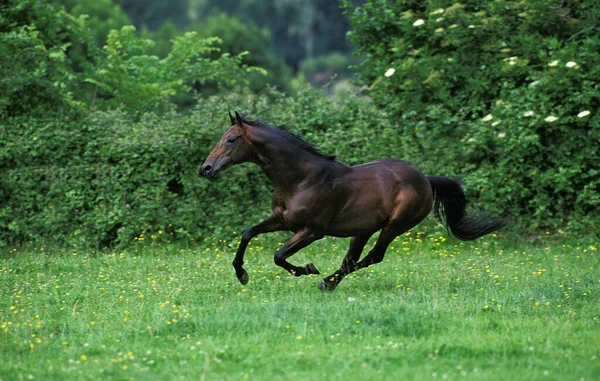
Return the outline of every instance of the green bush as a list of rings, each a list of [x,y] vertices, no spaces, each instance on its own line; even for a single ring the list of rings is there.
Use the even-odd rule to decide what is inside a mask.
[[[272,40],[268,30],[259,27],[250,20],[242,21],[236,18],[220,13],[208,17],[201,22],[193,23],[184,28],[179,28],[174,24],[170,22],[165,23],[160,29],[154,32],[146,30],[142,30],[142,36],[155,42],[154,46],[150,49],[151,54],[160,57],[166,57],[170,51],[176,37],[187,32],[192,32],[204,39],[211,39],[217,37],[219,41],[219,50],[207,53],[207,57],[216,60],[224,53],[234,57],[241,57],[240,62],[249,67],[261,68],[245,75],[248,82],[248,87],[257,93],[264,90],[268,86],[275,87],[282,91],[291,91],[291,71],[282,60],[271,51]],[[217,82],[206,81],[202,83],[188,77],[187,84],[193,88],[194,92],[183,93],[176,97],[172,97],[171,101],[181,109],[193,107],[198,96],[206,97],[218,93],[220,89]]]
[[[69,122],[55,120],[36,125],[40,120],[31,121],[27,128],[15,128],[9,136],[11,143],[4,152],[6,160],[22,159],[4,173],[0,187],[2,195],[1,220],[10,222],[0,227],[4,241],[12,243],[34,240],[64,243],[69,242],[99,246],[128,242],[142,233],[161,231],[185,236],[202,237],[202,232],[220,228],[221,219],[208,220],[222,202],[223,187],[211,187],[197,175],[197,167],[218,137],[216,126],[224,124],[226,112],[222,110],[219,120],[209,113],[196,114],[186,117],[171,113],[160,116],[154,113],[147,113],[138,118],[121,110],[91,113],[86,119]],[[243,176],[235,175],[221,183],[232,194],[241,189],[238,183]],[[231,210],[232,217],[240,216],[240,210]]]
[[[84,29],[84,17],[75,18],[64,11],[38,0],[11,0],[0,8],[0,119],[25,114],[50,114],[66,108],[75,108],[81,106],[81,91],[77,86],[81,79],[79,75],[73,71],[73,63],[66,52],[74,42],[87,45],[91,40]]]
[[[423,2],[371,0],[357,9],[346,3],[353,27],[350,37],[366,59],[358,68],[358,75],[376,104],[388,115],[389,127],[395,136],[389,142],[396,145],[405,159],[417,163],[430,174],[462,176],[471,196],[478,197],[486,205],[497,205],[511,212],[528,232],[549,228],[596,232],[600,218],[600,156],[598,148],[600,133],[600,89],[597,79],[600,75],[600,10],[594,1],[469,1],[457,2],[440,0]]]
[[[243,55],[222,54],[214,45],[219,39],[201,37],[192,32],[174,38],[171,50],[162,58],[147,54],[154,41],[136,37],[132,25],[110,32],[105,46],[99,50],[83,15],[76,19],[68,13],[40,0],[28,0],[21,2],[12,1],[1,9],[0,65],[3,75],[0,81],[0,116],[3,120],[0,137],[0,244],[37,240],[65,242],[72,240],[98,246],[130,241],[135,235],[152,230],[199,237],[202,230],[218,229],[221,221],[205,219],[219,204],[213,197],[209,203],[193,199],[191,190],[182,198],[183,189],[191,189],[192,179],[197,179],[195,167],[216,139],[214,109],[221,110],[219,120],[225,120],[226,108],[220,100],[212,100],[210,109],[202,109],[190,116],[174,114],[171,96],[191,90],[189,79],[199,84],[208,81],[217,86],[231,87],[248,83],[248,74],[261,69],[241,64]],[[74,43],[88,54],[72,58],[68,51]],[[233,177],[227,188],[234,189],[245,177]],[[178,218],[168,217],[177,212]],[[215,187],[212,194],[220,194]]]
[[[378,126],[378,110],[362,98],[352,96],[333,104],[319,91],[308,88],[291,98],[276,92],[257,96],[244,89],[201,101],[193,111],[186,115],[170,112],[160,115],[155,113],[133,114],[122,109],[92,112],[82,120],[15,118],[1,136],[9,142],[1,152],[0,162],[5,163],[0,183],[0,241],[11,244],[26,241],[39,241],[101,246],[131,243],[136,237],[157,235],[160,230],[165,237],[204,239],[207,235],[229,239],[242,232],[249,224],[258,222],[269,213],[271,187],[259,168],[249,164],[233,167],[213,182],[199,176],[197,170],[228,126],[228,110],[237,110],[275,124],[288,124],[292,130],[301,134],[324,151],[337,154],[348,164],[360,163],[378,151],[379,141],[372,133]]]

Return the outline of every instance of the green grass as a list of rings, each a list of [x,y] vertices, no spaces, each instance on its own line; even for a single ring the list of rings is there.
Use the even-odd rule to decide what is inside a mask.
[[[0,378],[4,380],[127,379],[262,380],[416,380],[428,379],[517,380],[589,380],[600,379],[600,259],[593,241],[580,241],[571,245],[548,241],[533,245],[490,236],[467,244],[439,235],[419,238],[414,232],[396,239],[384,262],[346,278],[334,293],[322,294],[316,286],[323,276],[339,267],[348,240],[323,239],[290,259],[295,264],[314,262],[323,275],[295,278],[273,264],[272,254],[279,244],[258,238],[248,250],[245,263],[251,279],[247,286],[239,285],[230,264],[236,247],[217,241],[205,246],[143,245],[123,252],[99,253],[77,249],[22,248],[3,255],[0,264]]]

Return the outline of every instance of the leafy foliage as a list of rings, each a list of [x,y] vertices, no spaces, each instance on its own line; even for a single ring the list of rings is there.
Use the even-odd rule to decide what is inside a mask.
[[[38,0],[28,0],[20,1],[12,0],[0,8],[0,95],[0,117],[4,118],[25,113],[49,113],[63,107],[76,107],[80,106],[79,93],[76,85],[80,79],[79,75],[73,71],[73,63],[66,53],[73,41],[88,43],[88,38],[83,27],[84,17],[75,18],[64,11]]]
[[[145,233],[163,231],[175,237],[233,236],[268,213],[271,189],[266,178],[251,164],[232,168],[214,184],[198,176],[197,169],[227,126],[227,111],[236,110],[275,124],[286,124],[325,152],[335,154],[348,165],[383,157],[405,158],[430,175],[463,176],[470,198],[478,197],[482,204],[510,210],[528,233],[551,228],[595,231],[600,210],[598,141],[600,133],[598,78],[600,65],[597,11],[586,1],[564,8],[539,1],[452,4],[441,0],[427,3],[372,1],[350,11],[354,27],[352,37],[367,60],[358,67],[362,84],[369,86],[369,98],[348,94],[331,101],[319,91],[304,87],[291,97],[272,89],[255,95],[246,86],[268,52],[259,48],[269,35],[258,27],[240,31],[237,19],[215,15],[214,31],[223,25],[234,25],[223,43],[234,52],[222,54],[215,44],[220,40],[191,32],[180,36],[174,26],[163,27],[159,46],[129,25],[110,32],[101,48],[84,16],[76,17],[41,0],[27,0],[2,7],[0,58],[0,115],[5,121],[0,133],[0,245],[37,240],[104,246],[128,243]],[[201,100],[186,114],[176,112],[173,97],[218,87],[219,94]],[[264,57],[247,57],[236,42],[249,32],[255,38],[249,46]]]
[[[249,68],[241,64],[243,53],[232,57],[228,54],[217,54],[217,58],[211,59],[209,54],[221,52],[214,44],[221,41],[217,38],[200,38],[194,31],[174,38],[171,51],[165,58],[143,54],[153,44],[153,40],[136,38],[134,26],[127,26],[119,30],[111,30],[104,50],[105,54],[96,65],[94,73],[86,81],[95,85],[92,103],[99,97],[106,100],[106,107],[117,106],[122,104],[133,110],[150,110],[167,101],[169,97],[178,93],[192,91],[192,81],[200,86],[207,81],[229,85],[245,82],[245,70],[261,70],[256,68]]]
[[[185,118],[173,115],[169,96],[192,90],[190,83],[200,84],[210,81],[212,85],[234,86],[247,83],[247,73],[261,69],[249,67],[241,63],[243,55],[219,54],[215,38],[201,38],[193,32],[174,38],[172,48],[163,59],[146,53],[153,41],[136,37],[132,26],[111,31],[103,49],[99,49],[86,26],[84,17],[75,18],[63,10],[41,1],[12,2],[2,10],[0,57],[3,76],[1,80],[0,115],[6,119],[0,134],[0,170],[0,243],[17,242],[43,238],[60,242],[72,237],[98,245],[111,244],[122,234],[129,238],[161,220],[168,211],[163,207],[179,193],[178,173],[198,160],[186,137],[191,134]],[[68,51],[74,40],[89,54],[72,61]],[[194,214],[182,214],[188,218]]]
[[[222,41],[220,48],[224,51],[234,55],[246,53],[243,60],[244,64],[264,69],[262,73],[257,73],[250,77],[249,87],[255,92],[263,90],[266,84],[273,86],[282,91],[290,91],[291,72],[282,59],[271,51],[272,38],[268,29],[264,27],[261,28],[251,20],[244,20],[221,13],[206,18],[202,23],[193,24],[188,27],[189,30],[196,31],[201,36],[208,38],[214,36],[219,37]]]
[[[191,237],[202,240],[206,233],[227,238],[238,234],[252,221],[258,221],[269,212],[271,190],[267,178],[255,167],[249,164],[230,169],[214,183],[198,176],[197,169],[228,126],[227,110],[233,109],[244,110],[274,124],[289,123],[298,132],[327,152],[338,154],[342,160],[350,164],[360,163],[375,151],[379,141],[369,132],[376,126],[377,109],[357,96],[350,96],[333,107],[320,91],[306,89],[294,97],[284,97],[281,92],[256,96],[247,91],[237,91],[225,96],[216,96],[201,102],[190,115],[145,113],[139,117],[123,110],[95,111],[82,120],[21,120],[21,128],[15,126],[4,133],[6,140],[11,142],[3,152],[2,162],[6,164],[0,187],[3,202],[0,206],[0,220],[11,221],[0,227],[0,240],[12,243],[39,239],[60,242],[72,241],[95,246],[104,246],[119,243],[125,244],[144,233],[161,230],[177,237]]]
[[[401,151],[404,158],[420,163],[430,174],[462,175],[472,194],[489,203],[499,200],[530,230],[569,227],[584,230],[596,231],[600,212],[600,163],[597,145],[600,129],[598,77],[600,73],[600,44],[599,13],[594,1],[570,2],[559,1],[495,2],[463,1],[394,2],[373,0],[356,9],[346,4],[354,29],[350,36],[366,59],[358,68],[361,82],[370,87],[369,95],[389,115],[390,127],[396,137],[391,140]]]
[[[40,0],[29,0],[22,2],[14,1],[3,8],[0,28],[2,35],[0,62],[2,68],[0,114],[14,116],[26,114],[45,113],[49,110],[70,112],[83,109],[87,106],[113,107],[123,105],[133,111],[146,111],[165,104],[170,95],[192,91],[192,84],[199,86],[210,81],[213,87],[246,84],[248,73],[262,70],[242,64],[243,53],[232,55],[225,53],[221,54],[216,44],[221,41],[217,38],[203,38],[192,32],[173,38],[171,48],[165,57],[160,58],[148,53],[154,41],[135,36],[135,27],[125,26],[108,34],[106,45],[101,49],[96,43],[97,35],[93,33],[86,23],[86,16],[82,15],[76,18],[65,11]],[[72,47],[82,54],[69,54]]]
[[[86,25],[97,46],[103,46],[106,42],[110,30],[118,29],[131,24],[130,18],[121,8],[118,4],[116,4],[111,0],[52,0],[51,2],[65,7],[67,12],[77,17],[81,16],[85,17]],[[75,54],[85,55],[85,51],[78,51]]]

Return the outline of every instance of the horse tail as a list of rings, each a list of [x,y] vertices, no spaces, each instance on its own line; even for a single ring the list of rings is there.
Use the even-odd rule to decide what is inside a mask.
[[[492,218],[484,214],[474,214],[467,216],[465,211],[467,202],[465,194],[460,183],[447,177],[437,176],[427,176],[432,188],[434,199],[434,204],[433,208],[435,217],[456,237],[462,240],[473,240],[479,237],[497,230],[504,226],[505,222],[501,219]]]

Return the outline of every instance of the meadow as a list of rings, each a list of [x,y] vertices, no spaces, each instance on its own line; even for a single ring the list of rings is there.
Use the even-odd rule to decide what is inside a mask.
[[[158,244],[161,231],[124,251],[96,252],[77,247],[57,248],[32,245],[3,252],[0,264],[0,380],[61,380],[78,379],[143,380],[268,380],[420,380],[424,379],[517,380],[595,380],[600,379],[600,263],[597,245],[593,239],[573,239],[545,236],[534,242],[493,234],[465,244],[442,233],[428,234],[414,230],[394,240],[383,263],[358,272],[344,280],[334,293],[321,293],[316,286],[323,276],[337,268],[347,248],[347,240],[330,238],[319,241],[290,259],[294,264],[314,263],[323,275],[295,278],[273,264],[272,254],[285,237],[254,239],[245,258],[251,281],[245,286],[239,284],[230,265],[236,244],[211,238],[203,243]]]

